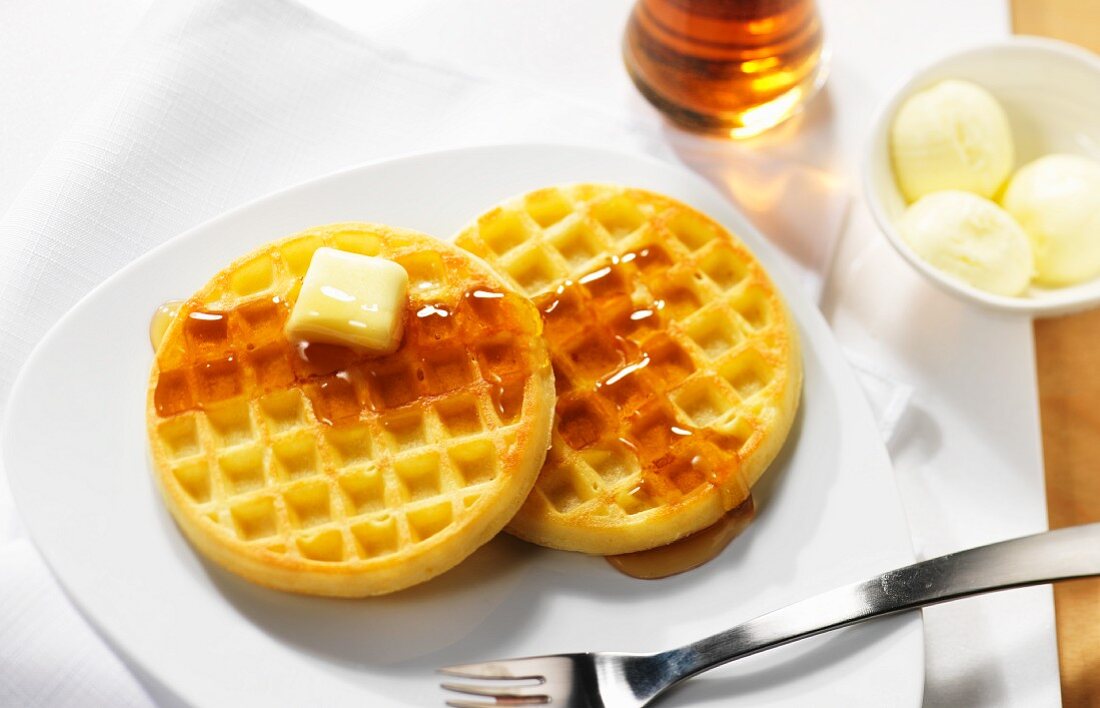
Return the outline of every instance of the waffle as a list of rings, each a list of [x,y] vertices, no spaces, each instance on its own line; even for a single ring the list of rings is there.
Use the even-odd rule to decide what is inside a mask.
[[[522,538],[550,547],[604,555],[627,553],[664,545],[709,526],[748,498],[755,483],[782,447],[796,413],[802,376],[797,334],[782,299],[753,255],[721,226],[688,206],[651,192],[603,185],[578,185],[539,190],[510,200],[482,215],[458,235],[456,243],[490,262],[504,279],[539,305],[552,358],[558,396],[551,449],[533,492],[507,528]]]
[[[159,346],[148,389],[147,422],[156,474],[171,513],[197,550],[226,568],[262,585],[308,594],[350,596],[382,594],[422,582],[454,566],[499,531],[519,507],[536,478],[548,444],[554,397],[551,369],[537,310],[469,253],[415,232],[368,224],[340,224],[310,230],[263,247],[228,266],[181,307]],[[282,330],[314,251],[321,245],[394,259],[409,272],[409,309],[403,344],[393,355],[370,359],[338,346],[291,344]]]

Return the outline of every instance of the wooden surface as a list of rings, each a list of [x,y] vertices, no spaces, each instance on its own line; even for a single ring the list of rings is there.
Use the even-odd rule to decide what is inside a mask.
[[[1051,528],[1100,521],[1100,310],[1070,317],[1037,321],[1035,325],[1035,340],[1041,409],[1048,513]],[[1100,581],[1091,580],[1057,584],[1054,593],[1063,700],[1063,705],[1073,707],[1100,706]]]
[[[1034,327],[1049,524],[1053,528],[1100,521],[1100,310],[1067,317],[1036,321]],[[1091,580],[1057,584],[1054,593],[1063,705],[1073,708],[1100,705],[1100,581]],[[1066,40],[1100,52],[1100,0],[1011,0],[1014,29],[1017,33],[1043,35]]]

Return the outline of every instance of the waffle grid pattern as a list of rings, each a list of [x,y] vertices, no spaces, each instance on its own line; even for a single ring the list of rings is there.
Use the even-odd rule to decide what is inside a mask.
[[[543,311],[559,395],[551,451],[531,498],[511,525],[526,537],[529,523],[606,527],[621,523],[648,522],[671,503],[698,491],[720,493],[724,510],[740,505],[765,464],[747,464],[768,434],[785,434],[794,410],[783,410],[785,395],[798,379],[788,365],[795,342],[783,305],[759,263],[719,225],[684,205],[647,192],[594,185],[544,189],[507,202],[486,214],[459,236],[458,244],[489,260],[516,288],[533,298]]]
[[[497,329],[483,303],[479,311],[456,300],[454,284],[488,276],[471,272],[468,257],[425,250],[423,243],[380,242],[376,235],[356,230],[293,237],[237,263],[192,300],[169,330],[157,359],[172,397],[150,403],[161,412],[152,422],[152,442],[164,483],[175,485],[190,508],[186,512],[213,525],[208,531],[227,533],[233,542],[302,561],[353,566],[399,554],[456,526],[480,503],[488,504],[505,483],[519,455],[516,446],[531,436],[521,413],[527,386],[533,385],[531,350],[522,342],[522,332],[496,337],[492,351],[482,342],[484,331]],[[281,328],[314,249],[322,245],[394,258],[408,269],[414,305],[402,351],[383,360],[352,363],[342,373],[318,375],[293,370],[308,365],[287,354]],[[473,331],[460,342],[439,344],[461,309]],[[228,312],[213,332],[203,319],[189,331],[189,312]],[[449,312],[451,323],[437,317],[414,318],[424,308]]]

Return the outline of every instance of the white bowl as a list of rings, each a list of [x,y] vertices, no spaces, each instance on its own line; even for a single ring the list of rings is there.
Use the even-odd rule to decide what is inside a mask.
[[[1046,154],[1058,152],[1079,154],[1100,160],[1100,56],[1065,42],[1035,37],[1016,37],[999,42],[978,46],[941,58],[914,74],[877,112],[864,166],[864,189],[872,214],[892,245],[908,262],[934,284],[959,297],[998,310],[1045,316],[1077,311],[1100,305],[1100,277],[1057,289],[1032,286],[1021,296],[1001,296],[982,291],[929,265],[908,246],[894,225],[907,206],[894,178],[889,149],[889,129],[898,108],[910,95],[948,78],[968,80],[989,90],[1003,106],[1009,119],[1016,148],[1016,168]]]

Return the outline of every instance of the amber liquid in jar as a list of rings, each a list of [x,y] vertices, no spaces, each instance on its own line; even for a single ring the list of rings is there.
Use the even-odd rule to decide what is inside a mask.
[[[624,39],[624,60],[629,73],[643,95],[674,122],[691,130],[736,138],[751,137],[780,123],[796,113],[823,81],[823,30],[814,0],[638,0],[628,23]]]

